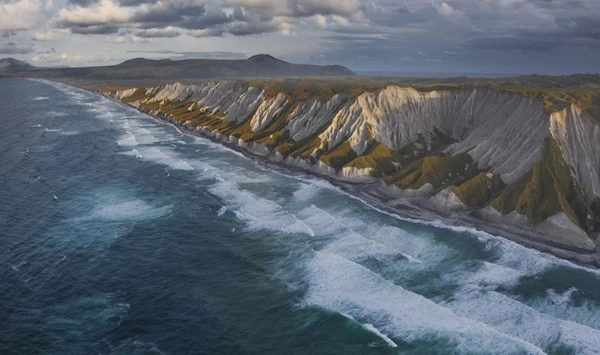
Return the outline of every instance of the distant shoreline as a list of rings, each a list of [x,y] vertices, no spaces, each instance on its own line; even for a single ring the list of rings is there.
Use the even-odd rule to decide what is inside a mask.
[[[600,268],[600,255],[597,251],[591,252],[587,250],[561,245],[543,239],[542,234],[512,226],[500,221],[496,222],[479,218],[468,212],[462,213],[450,213],[437,209],[433,209],[425,203],[426,199],[422,197],[415,197],[396,199],[392,196],[385,195],[377,189],[378,183],[357,183],[344,181],[310,170],[290,165],[244,148],[192,129],[174,120],[164,116],[150,113],[99,92],[83,87],[76,87],[104,97],[122,106],[135,109],[161,122],[173,125],[187,134],[204,138],[240,153],[266,167],[292,176],[298,173],[327,181],[352,197],[357,199],[372,208],[402,220],[436,226],[441,228],[469,230],[475,234],[481,233],[498,238],[503,238],[532,249],[591,268]],[[389,204],[390,200],[394,200],[394,205]],[[61,82],[67,85],[76,86],[72,84]]]

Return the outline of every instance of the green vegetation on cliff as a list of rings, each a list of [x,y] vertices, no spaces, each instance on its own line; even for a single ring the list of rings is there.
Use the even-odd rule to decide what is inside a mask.
[[[482,207],[486,205],[500,194],[506,185],[505,184],[499,175],[487,173],[481,173],[473,178],[457,186],[453,186],[452,190],[461,200],[467,207]]]
[[[438,155],[424,157],[402,169],[398,172],[389,176],[384,177],[384,181],[389,184],[393,184],[402,189],[418,189],[429,183],[436,188],[457,184],[472,178],[480,172],[473,160],[467,153],[453,156],[449,155],[440,156]]]
[[[526,216],[530,222],[536,224],[560,212],[564,212],[572,222],[588,232],[597,231],[598,219],[593,207],[586,204],[581,188],[574,178],[571,169],[564,159],[558,143],[553,138],[549,138],[545,142],[541,160],[533,166],[530,171],[505,189],[491,204],[495,208],[504,214],[516,211]]]
[[[527,217],[535,225],[563,211],[577,225],[590,234],[598,230],[600,214],[600,198],[596,198],[593,203],[587,204],[582,191],[564,157],[558,142],[551,138],[546,138],[540,160],[514,182],[506,185],[499,175],[490,173],[491,168],[479,166],[468,153],[449,155],[446,150],[455,141],[436,128],[425,137],[419,132],[416,140],[404,142],[401,149],[394,150],[373,138],[372,131],[365,139],[366,150],[359,155],[352,148],[348,138],[332,148],[319,137],[332,123],[319,121],[322,127],[315,127],[311,135],[297,141],[293,140],[288,129],[289,117],[304,101],[316,99],[323,103],[336,95],[342,95],[345,103],[366,92],[376,92],[390,85],[410,86],[421,91],[485,88],[516,93],[542,102],[547,113],[562,110],[570,105],[576,105],[600,122],[600,78],[595,85],[596,77],[569,78],[580,84],[570,87],[554,83],[548,86],[539,86],[546,78],[529,77],[512,81],[508,79],[495,80],[469,79],[451,81],[409,80],[403,84],[402,79],[357,79],[353,78],[323,79],[306,78],[241,81],[237,83],[263,88],[268,98],[283,93],[287,99],[284,107],[257,133],[252,128],[252,119],[256,110],[238,123],[224,119],[226,112],[210,111],[191,102],[156,100],[147,97],[145,89],[138,89],[122,100],[144,110],[171,118],[192,128],[196,127],[238,138],[247,143],[260,143],[284,157],[298,158],[311,165],[321,162],[340,172],[345,168],[368,170],[371,176],[402,189],[418,189],[430,183],[436,192],[449,187],[466,206],[474,209],[490,205],[505,215],[515,211]],[[515,86],[515,82],[521,82],[524,86]],[[114,92],[119,89],[114,87],[108,90]]]

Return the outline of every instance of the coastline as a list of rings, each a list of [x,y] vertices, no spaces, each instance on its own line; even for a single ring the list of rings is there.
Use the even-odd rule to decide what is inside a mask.
[[[173,125],[185,133],[207,139],[240,153],[265,167],[290,176],[297,176],[298,173],[315,178],[327,181],[347,194],[374,209],[405,221],[437,226],[442,228],[468,230],[497,238],[502,238],[532,249],[555,256],[585,267],[600,268],[600,253],[596,250],[592,251],[553,242],[545,238],[543,234],[498,220],[494,221],[476,216],[476,211],[460,211],[442,210],[431,205],[426,197],[417,196],[400,198],[385,194],[377,188],[381,183],[349,182],[309,169],[283,162],[270,152],[257,152],[240,145],[231,143],[228,136],[210,135],[200,130],[188,127],[184,124],[164,115],[150,113],[144,110],[112,97],[105,95],[98,91],[67,82],[61,82],[102,96],[114,102],[129,108],[135,109],[159,121]]]

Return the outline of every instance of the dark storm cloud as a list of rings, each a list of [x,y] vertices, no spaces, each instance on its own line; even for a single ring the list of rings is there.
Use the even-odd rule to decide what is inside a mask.
[[[94,25],[73,25],[69,26],[66,24],[62,24],[58,27],[63,29],[68,28],[72,33],[86,35],[106,35],[118,33],[120,31],[120,27],[118,24],[106,23],[108,24]]]
[[[0,54],[14,55],[17,54],[28,54],[33,52],[33,48],[30,46],[23,46],[11,41],[8,42],[4,44],[0,44]]]
[[[157,29],[143,30],[135,31],[134,34],[136,37],[145,38],[174,38],[180,36],[181,33],[173,29],[167,28],[163,29]]]
[[[410,12],[407,6],[403,4],[402,4],[397,7],[397,8],[393,10],[393,12],[403,14],[408,14]]]
[[[156,6],[150,7],[149,11],[138,12],[129,20],[134,23],[149,24],[154,24],[175,25],[182,22],[187,18],[194,18],[203,17],[206,13],[206,9],[205,5],[175,1],[170,2],[166,2]]]
[[[88,6],[98,3],[96,2],[100,2],[97,0],[69,0],[68,3],[71,4],[81,6]]]
[[[297,19],[320,15],[349,16],[358,12],[362,3],[358,0],[269,0],[261,1],[235,0],[212,0],[209,8],[203,0],[116,0],[109,11],[127,13],[126,19],[103,12],[108,5],[98,0],[68,0],[74,6],[58,15],[54,22],[54,27],[71,30],[71,32],[81,34],[113,34],[124,28],[156,31],[168,27],[189,30],[191,35],[197,37],[220,36],[227,33],[237,36],[255,35],[288,30],[295,24]],[[98,11],[105,16],[97,16]],[[122,9],[114,8],[115,4]],[[223,11],[227,7],[230,12]]]
[[[181,28],[188,29],[205,29],[224,25],[235,21],[234,17],[227,15],[224,11],[217,9],[211,9],[204,14],[204,16],[188,17],[176,25]]]
[[[208,52],[196,51],[183,51],[161,50],[139,50],[137,51],[127,51],[127,53],[134,53],[138,54],[140,53],[165,55],[163,56],[172,59],[176,60],[187,59],[196,59],[200,58],[209,59],[245,59],[248,57],[245,53],[222,51],[212,51]]]
[[[450,66],[457,69],[476,66],[484,70],[495,67],[544,68],[550,71],[566,63],[582,70],[599,70],[591,59],[600,56],[600,1],[591,0],[135,0],[69,0],[71,5],[59,13],[53,23],[55,27],[67,29],[80,34],[100,34],[129,33],[140,38],[171,38],[184,34],[198,38],[225,36],[247,36],[276,33],[311,37],[314,52],[303,54],[300,49],[297,54],[308,60],[317,51],[319,63],[340,63],[359,68],[368,66],[417,68]]]
[[[124,6],[137,6],[145,4],[153,4],[157,2],[157,0],[119,0],[119,3]]]
[[[118,8],[119,4],[109,8],[104,8],[102,3],[92,2],[89,7],[77,8],[77,13],[70,13],[60,14],[53,24],[55,28],[68,29],[73,33],[82,34],[114,34],[124,30],[138,29],[147,31],[140,31],[141,37],[147,38],[156,37],[175,37],[177,32],[172,30],[165,31],[166,28],[176,27],[186,29],[205,28],[230,21],[227,16],[222,10],[215,10],[207,11],[205,4],[199,1],[189,0],[182,1],[178,0],[156,1],[137,0],[121,0],[120,4],[124,8]],[[81,17],[82,11],[86,15]],[[78,1],[88,1],[86,0],[74,0]]]
[[[118,0],[118,3],[123,6],[137,6],[145,4],[154,4],[158,2],[157,0]],[[68,3],[71,4],[85,7],[90,6],[96,4],[100,2],[100,0],[68,0]]]
[[[325,41],[319,62],[325,57],[329,63],[341,63],[361,71],[373,67],[406,70],[434,70],[504,72],[536,72],[556,73],[562,71],[600,72],[600,66],[595,59],[600,55],[600,0],[438,0],[432,1],[404,0],[399,12],[398,0],[381,0],[376,2],[376,6],[364,6],[363,13],[370,26],[363,30],[364,26],[352,23],[348,26],[335,27],[322,37]]]

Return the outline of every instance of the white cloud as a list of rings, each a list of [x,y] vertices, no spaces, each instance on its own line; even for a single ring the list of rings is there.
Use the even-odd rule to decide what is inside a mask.
[[[32,39],[32,40],[37,41],[43,41],[41,42],[47,41],[51,41],[56,39],[57,35],[56,31],[48,30],[49,31],[41,32],[37,32],[33,34]]]
[[[362,2],[358,0],[225,0],[225,6],[239,6],[265,14],[269,14],[273,16],[311,17],[317,14],[328,15],[335,15],[349,16],[359,11]]]
[[[442,4],[434,4],[434,6],[440,15],[448,17],[455,15],[457,13],[455,9],[451,6],[444,2],[440,3]]]
[[[133,7],[123,7],[111,0],[101,0],[100,2],[90,7],[84,7],[78,6],[74,8],[62,8],[57,14],[55,21],[59,23],[63,22],[75,25],[82,25],[86,26],[101,25],[108,23],[125,23],[131,19],[134,13]]]
[[[133,35],[131,37],[131,42],[133,43],[140,44],[151,43],[153,39],[140,37]]]
[[[323,29],[327,27],[327,17],[326,17],[322,15],[315,15],[312,19],[313,21],[318,27]]]
[[[117,44],[122,44],[127,42],[125,41],[127,41],[125,36],[118,36],[111,42]]]
[[[135,32],[135,36],[145,38],[172,38],[180,36],[180,32],[176,29],[170,26],[164,28],[156,28],[141,30]]]
[[[197,38],[218,37],[223,35],[224,34],[224,30],[220,28],[209,28],[207,29],[195,30],[188,32],[188,35]]]
[[[43,10],[44,6],[40,0],[18,0],[16,1],[2,2],[0,9],[0,31],[22,31],[31,29],[35,27],[44,20]]]
[[[60,53],[62,54],[54,53],[40,53],[30,58],[32,62],[53,62],[76,63],[104,62],[111,60],[107,57],[101,57],[89,56],[78,54],[71,55],[66,53]]]

